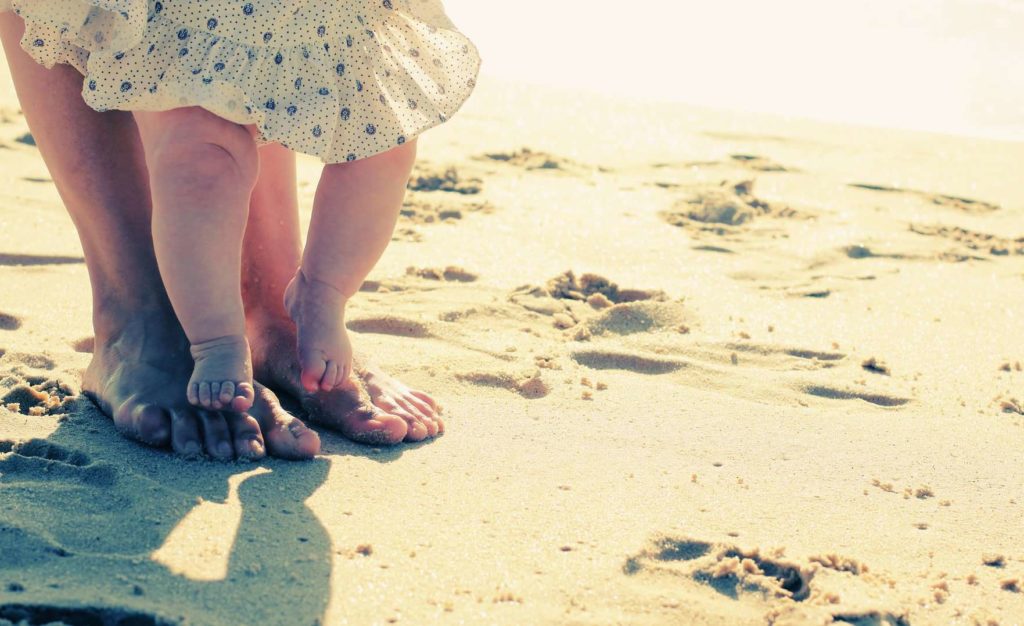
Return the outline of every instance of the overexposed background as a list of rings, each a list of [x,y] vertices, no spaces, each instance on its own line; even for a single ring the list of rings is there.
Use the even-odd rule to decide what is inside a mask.
[[[773,0],[647,0],[639,3],[583,0],[519,0],[501,3],[476,0],[445,0],[446,9],[457,25],[475,40],[485,59],[484,73],[494,77],[591,90],[616,95],[881,126],[1024,140],[1024,0]]]

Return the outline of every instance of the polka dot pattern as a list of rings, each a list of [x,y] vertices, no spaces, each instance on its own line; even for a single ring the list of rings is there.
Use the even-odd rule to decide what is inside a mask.
[[[199,106],[235,123],[256,125],[262,141],[276,142],[331,163],[362,159],[398,146],[448,119],[460,108],[475,87],[480,60],[476,47],[447,18],[440,0],[235,0],[0,0],[0,11],[13,10],[25,19],[26,31],[21,46],[47,68],[59,63],[71,64],[84,74],[83,97],[94,110],[166,110],[184,106]]]

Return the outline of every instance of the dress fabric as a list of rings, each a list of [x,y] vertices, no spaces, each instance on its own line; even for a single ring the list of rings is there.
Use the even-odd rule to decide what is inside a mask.
[[[475,47],[451,22],[438,0],[0,0],[0,11],[14,10],[27,24],[22,46],[36,61],[48,67],[70,63],[83,74],[83,98],[95,110],[159,111],[197,105],[235,123],[255,125],[263,142],[274,142],[332,163],[358,160],[390,149],[449,119],[462,105],[474,89],[481,60]]]

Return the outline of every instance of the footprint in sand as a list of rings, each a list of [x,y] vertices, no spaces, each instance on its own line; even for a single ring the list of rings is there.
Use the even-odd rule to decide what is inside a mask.
[[[723,235],[735,232],[735,228],[748,224],[758,218],[768,216],[780,218],[791,218],[801,216],[796,211],[788,207],[768,203],[755,196],[753,192],[755,180],[736,182],[724,182],[718,186],[705,185],[696,187],[691,195],[676,202],[672,209],[661,213],[662,219],[668,223],[697,233],[706,232]]]
[[[95,338],[90,336],[77,340],[71,344],[72,349],[79,353],[92,354],[95,348]]]
[[[426,338],[434,336],[426,323],[397,316],[386,315],[354,319],[346,322],[346,326],[349,330],[359,333],[380,334],[413,338]]]
[[[802,371],[834,368],[841,364],[848,356],[842,353],[775,345],[763,344],[755,342],[728,342],[718,347],[718,351],[721,355],[727,352],[741,355],[737,357],[743,361],[745,365],[751,365],[764,369],[769,369],[779,371]]]
[[[677,360],[641,355],[634,352],[607,349],[603,350],[580,350],[572,352],[571,357],[574,361],[586,367],[597,370],[620,370],[649,375],[655,375],[666,374],[678,371],[686,367],[687,363],[681,360]]]
[[[604,336],[622,336],[643,333],[670,332],[674,334],[687,334],[696,321],[681,302],[649,302],[630,302],[615,305],[600,312],[597,316],[587,320],[582,325],[585,337]]]
[[[18,443],[6,441],[0,443],[0,451],[7,450],[0,455],[0,471],[5,477],[5,482],[21,484],[56,481],[66,482],[70,481],[103,488],[109,487],[117,482],[117,472],[114,466],[105,462],[93,462],[86,454],[40,439],[34,439]]]
[[[986,202],[962,197],[938,194],[881,185],[862,183],[849,183],[848,187],[883,193],[900,194],[916,196],[937,205],[969,213],[982,214],[995,212],[1001,210],[1000,206]]]
[[[56,362],[52,359],[44,355],[31,353],[15,352],[7,353],[5,361],[10,364],[25,366],[29,368],[40,370],[54,370],[57,366]]]
[[[744,167],[755,171],[766,172],[795,172],[796,170],[782,166],[768,158],[760,156],[747,154],[734,154],[729,156],[733,162],[738,163]]]
[[[741,167],[753,171],[771,173],[797,172],[798,170],[781,165],[769,158],[750,154],[732,154],[729,161],[694,161],[684,164],[689,168],[712,168],[716,167],[729,168]],[[677,185],[662,183],[655,183],[659,186],[669,188]],[[658,165],[654,167],[663,167],[663,165]]]
[[[7,569],[16,571],[23,568],[55,559],[71,557],[73,554],[53,540],[14,525],[2,525],[0,529],[0,547],[2,547],[4,557],[0,562],[0,571]],[[0,619],[3,619],[2,608],[0,608]]]
[[[532,313],[551,317],[554,328],[566,331],[564,337],[578,341],[589,341],[595,337],[660,332],[678,332],[692,324],[692,320],[681,302],[671,302],[665,293],[659,290],[623,288],[605,277],[594,274],[575,275],[571,270],[550,280],[543,287],[527,285],[519,288],[510,297],[511,302]]]
[[[456,167],[449,167],[443,170],[432,169],[427,164],[417,165],[413,172],[408,185],[409,190],[419,192],[444,192],[465,195],[476,195],[482,192],[482,180],[475,178],[466,178],[460,175]]]
[[[412,276],[429,280],[447,282],[475,282],[480,276],[463,268],[458,266],[448,266],[442,269],[432,268],[423,268],[409,267],[406,271],[407,276]]]
[[[488,153],[476,158],[480,160],[486,160],[503,163],[530,171],[545,170],[578,171],[585,168],[580,165],[569,160],[546,153],[532,150],[528,148],[524,148],[514,152]]]
[[[698,246],[694,246],[692,249],[696,251],[701,251],[718,253],[723,254],[736,254],[733,250],[719,246],[709,245],[700,245]]]
[[[0,330],[6,330],[10,331],[17,330],[21,327],[22,323],[21,319],[13,315],[0,312]]]
[[[785,349],[784,352],[791,356],[803,359],[828,362],[839,361],[845,359],[846,355],[841,353],[816,351],[812,350],[798,349]]]
[[[733,599],[737,599],[743,594],[751,594],[802,601],[809,597],[814,569],[812,565],[762,555],[758,549],[744,550],[732,545],[718,544],[690,539],[663,536],[654,539],[648,547],[635,556],[629,557],[623,567],[623,572],[628,575],[636,575],[646,571],[653,572],[681,574]]]
[[[538,399],[549,395],[551,388],[539,371],[528,374],[518,374],[510,372],[495,373],[491,372],[473,372],[455,375],[458,380],[480,386],[501,388],[517,393],[527,399]]]
[[[903,406],[911,402],[910,399],[891,395],[840,389],[832,387],[819,385],[807,385],[802,388],[803,392],[810,395],[831,400],[859,400],[883,407],[891,408]]]
[[[483,214],[493,213],[494,209],[490,204],[479,202],[456,202],[448,199],[443,203],[426,202],[412,196],[407,199],[400,212],[400,217],[416,224],[449,223],[463,219],[467,214],[479,212]]]
[[[32,416],[57,415],[67,413],[74,409],[77,398],[77,392],[73,387],[45,372],[55,369],[56,364],[46,356],[0,350],[0,407],[10,411]]]
[[[951,250],[935,252],[932,245],[915,245],[914,241],[906,238],[900,239],[893,237],[882,243],[888,250],[900,246],[896,251],[880,251],[867,243],[847,245],[820,255],[808,265],[807,269],[813,271],[827,266],[844,265],[849,261],[862,262],[875,259],[885,259],[911,262],[916,261],[935,262],[933,261],[960,263],[968,261],[984,261],[986,258],[967,250]],[[848,278],[842,276],[830,277],[831,278]]]
[[[684,537],[658,536],[645,549],[627,559],[621,570],[628,577],[659,577],[676,587],[680,580],[691,582],[695,591],[706,589],[747,605],[759,606],[774,617],[769,621],[779,625],[847,623],[863,626],[909,626],[907,611],[890,607],[898,605],[887,590],[885,580],[863,576],[869,569],[859,562],[832,554],[797,560],[783,557],[781,549],[768,553],[759,549],[744,549],[732,544],[707,542]],[[856,600],[844,607],[844,596],[872,598],[873,607]]]
[[[150,614],[123,609],[111,608],[85,608],[9,603],[0,606],[0,619],[15,625],[60,624],[90,626],[177,626],[179,622],[166,619]]]
[[[992,256],[1024,256],[1024,237],[1012,239],[951,226],[932,226],[910,225],[911,232],[924,236],[944,238],[960,244],[970,250],[986,253]]]
[[[728,277],[734,280],[750,283],[757,289],[761,291],[775,292],[786,297],[795,298],[827,299],[837,292],[844,291],[851,285],[864,281],[873,281],[878,279],[877,274],[852,271],[859,268],[852,268],[846,272],[838,271],[828,274],[814,274],[808,277],[804,271],[784,272],[768,272],[760,270],[747,270],[729,273]],[[832,254],[829,261],[821,260],[815,263],[813,267],[836,263],[838,255]],[[889,269],[889,273],[898,273],[896,269]]]
[[[392,237],[392,241],[397,241],[413,243],[418,243],[423,241],[423,234],[414,228],[404,227],[397,227],[393,233]]]

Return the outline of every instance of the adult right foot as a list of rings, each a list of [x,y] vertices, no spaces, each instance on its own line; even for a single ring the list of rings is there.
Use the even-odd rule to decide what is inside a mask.
[[[174,318],[162,313],[147,314],[136,311],[115,330],[97,334],[93,356],[83,378],[83,392],[92,399],[126,436],[153,447],[170,447],[178,454],[189,457],[206,455],[219,460],[262,458],[269,451],[271,455],[286,458],[312,458],[319,450],[319,438],[299,421],[282,410],[275,396],[264,388],[257,386],[255,404],[248,415],[202,411],[189,405],[183,390],[193,367],[187,340]]]

